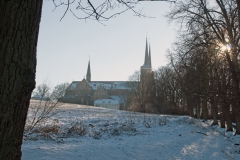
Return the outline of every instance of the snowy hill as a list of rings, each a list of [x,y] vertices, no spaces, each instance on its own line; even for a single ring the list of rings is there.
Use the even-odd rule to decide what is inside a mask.
[[[56,114],[43,123],[39,124],[33,131],[24,133],[24,139],[22,147],[22,160],[76,160],[84,159],[93,160],[110,160],[114,159],[129,160],[135,159],[140,160],[154,160],[183,159],[187,160],[198,159],[214,159],[218,160],[225,159],[240,159],[240,136],[232,136],[232,133],[225,134],[224,130],[219,128],[219,126],[211,127],[209,122],[204,122],[185,116],[180,116],[158,115],[137,113],[117,110],[103,109],[105,108],[65,104],[58,109]],[[28,124],[33,116],[29,109]]]

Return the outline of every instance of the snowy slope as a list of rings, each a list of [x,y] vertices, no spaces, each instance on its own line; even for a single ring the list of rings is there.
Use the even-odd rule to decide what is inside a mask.
[[[57,110],[56,114],[44,123],[37,126],[35,131],[31,132],[25,132],[24,137],[24,141],[22,147],[22,160],[77,160],[81,159],[96,160],[103,160],[122,159],[130,160],[134,159],[141,160],[154,160],[182,159],[186,160],[197,159],[215,159],[219,160],[224,159],[240,159],[240,136],[232,136],[232,133],[225,134],[223,129],[209,126],[210,122],[204,122],[185,116],[175,116],[159,115],[136,113],[124,111],[105,109],[104,108],[65,104]],[[28,122],[33,117],[30,109],[29,113]]]

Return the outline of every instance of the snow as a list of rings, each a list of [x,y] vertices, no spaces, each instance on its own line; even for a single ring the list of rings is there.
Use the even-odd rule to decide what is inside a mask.
[[[176,116],[162,115],[146,114],[115,110],[79,105],[74,105],[66,104],[57,109],[56,114],[46,121],[38,125],[35,131],[25,131],[24,135],[24,139],[22,147],[22,160],[72,160],[87,159],[91,160],[102,159],[106,160],[119,159],[130,160],[135,159],[139,160],[146,159],[150,160],[159,159],[163,160],[168,159],[182,159],[186,160],[199,159],[223,160],[228,159],[240,159],[240,136],[233,136],[231,132],[225,133],[224,129],[220,129],[219,126],[210,126],[210,121],[203,122],[186,116]],[[43,132],[43,128],[52,127],[58,128],[57,132]],[[30,109],[27,125],[32,117],[32,113]]]

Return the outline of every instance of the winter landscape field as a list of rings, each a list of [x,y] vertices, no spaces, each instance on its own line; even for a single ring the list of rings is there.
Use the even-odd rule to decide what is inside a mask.
[[[204,121],[185,116],[158,115],[106,109],[98,107],[93,107],[81,105],[68,104],[64,104],[56,110],[55,114],[44,122],[39,124],[31,131],[25,130],[22,148],[22,159],[25,160],[108,160],[116,159],[125,160],[172,160],[176,159],[187,160],[197,159],[210,160],[240,159],[240,136],[233,136],[233,132],[226,132],[218,126],[210,126],[211,121],[202,122]],[[34,108],[30,108],[26,125],[27,127],[34,116]]]

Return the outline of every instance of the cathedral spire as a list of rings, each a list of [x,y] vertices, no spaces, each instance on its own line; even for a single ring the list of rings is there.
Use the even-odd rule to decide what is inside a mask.
[[[91,82],[91,73],[90,64],[90,60],[89,58],[88,66],[87,70],[86,79],[88,82]]]
[[[146,45],[145,54],[145,58],[144,65],[142,66],[147,66],[148,64],[149,59],[148,61],[149,58],[148,51],[148,47],[147,38],[146,39]]]
[[[152,68],[151,59],[151,55],[150,42],[149,44],[149,49],[148,62],[149,67]]]

